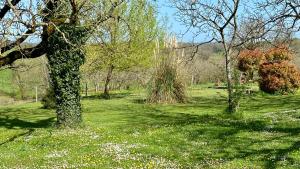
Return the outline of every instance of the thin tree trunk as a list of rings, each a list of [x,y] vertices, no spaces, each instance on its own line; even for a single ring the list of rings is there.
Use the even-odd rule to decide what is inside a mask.
[[[24,100],[26,99],[25,94],[25,85],[22,81],[20,74],[17,70],[15,70],[16,82],[19,88],[20,94],[21,99]]]
[[[98,88],[97,87],[97,83],[94,84],[95,88],[95,94],[97,94]]]
[[[109,88],[110,90],[109,84],[111,80],[112,76],[112,74],[114,67],[113,65],[110,65],[108,69],[108,70],[105,83],[103,96],[104,96],[105,99],[110,99]]]
[[[225,67],[226,65],[226,73],[227,83],[228,99],[228,110],[229,112],[233,112],[235,111],[235,107],[233,95],[232,77],[231,66],[230,60],[230,56],[229,52],[225,52],[226,63]]]
[[[88,84],[86,82],[85,87],[85,95],[87,98],[88,94]]]

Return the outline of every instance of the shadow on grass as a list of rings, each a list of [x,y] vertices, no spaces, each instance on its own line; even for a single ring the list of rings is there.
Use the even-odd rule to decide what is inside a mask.
[[[243,121],[242,119],[238,120],[230,118],[223,118],[219,116],[207,115],[191,115],[183,113],[173,113],[171,116],[165,113],[155,111],[157,113],[148,113],[147,116],[154,120],[147,123],[151,125],[170,126],[174,126],[178,128],[178,132],[186,126],[201,126],[186,131],[186,138],[191,141],[196,141],[203,137],[207,137],[207,141],[212,142],[216,141],[214,148],[218,150],[220,154],[226,154],[222,158],[228,160],[252,158],[258,158],[265,163],[265,168],[275,169],[280,161],[290,165],[295,164],[296,160],[289,156],[289,154],[300,149],[300,143],[299,139],[294,140],[289,142],[291,145],[286,148],[278,147],[274,147],[267,149],[254,149],[248,148],[254,145],[261,144],[267,144],[275,141],[282,141],[288,138],[298,137],[300,133],[300,127],[274,127],[270,128],[268,122],[260,120]],[[283,133],[284,136],[266,138],[268,140],[251,139],[251,136],[247,138],[239,138],[237,135],[244,132],[251,133],[254,135],[258,133]],[[199,154],[196,158],[199,160],[205,160],[205,155]],[[230,149],[234,149],[234,152],[231,152]]]
[[[16,140],[17,138],[30,135],[36,130],[33,129],[27,129],[29,130],[25,132],[20,134],[15,135],[7,140],[8,141],[5,141],[1,143],[0,142],[0,146],[1,146],[10,142],[12,142]]]
[[[0,128],[13,129],[23,129],[28,131],[13,136],[6,141],[0,143],[0,146],[14,141],[18,138],[20,137],[24,137],[32,134],[35,130],[35,129],[42,128],[48,128],[53,126],[55,122],[55,117],[51,117],[51,115],[47,114],[43,111],[36,111],[40,109],[29,109],[23,108],[25,109],[19,108],[2,108],[0,112]]]
[[[215,109],[220,110],[220,109],[224,110],[225,113],[226,111],[226,109],[227,99],[223,97],[191,97],[193,98],[189,98],[186,103],[172,104],[163,104],[165,103],[159,104],[148,104],[146,99],[139,98],[137,99],[132,99],[132,103],[144,105],[144,104],[153,105],[170,105],[175,108],[176,107],[185,107],[186,109],[191,108],[211,109]],[[217,103],[219,104],[216,104]]]
[[[120,93],[112,93],[108,96],[110,96],[110,98],[105,97],[103,94],[98,95],[86,96],[82,96],[82,99],[87,100],[96,100],[101,99],[106,100],[117,99],[121,99],[129,96],[132,94],[129,92],[124,92]]]
[[[243,116],[224,114],[226,107],[226,99],[217,97],[193,97],[188,104],[178,104],[162,106],[150,105],[141,105],[145,101],[141,99],[132,100],[136,104],[117,107],[110,107],[108,111],[118,112],[122,112],[122,118],[120,118],[120,128],[129,128],[134,126],[134,129],[139,128],[147,130],[153,128],[160,129],[158,128],[172,127],[171,132],[183,134],[188,142],[207,141],[211,147],[208,153],[212,149],[218,153],[211,155],[212,158],[221,158],[227,161],[236,160],[247,160],[260,161],[264,163],[264,167],[274,169],[283,163],[288,165],[299,164],[296,159],[289,157],[289,154],[300,149],[300,139],[298,139],[300,132],[300,124],[295,115],[295,121],[279,121],[278,124],[272,122],[272,117],[262,118],[253,116],[253,117],[244,119]],[[243,111],[250,113],[257,111],[265,112],[270,109],[274,110],[281,108],[287,109],[300,108],[300,100],[295,96],[269,96],[265,97],[260,97],[244,100]],[[207,154],[200,153],[193,156],[198,162],[207,158]],[[283,142],[280,146],[274,146],[269,149],[268,145],[274,143]],[[240,137],[241,133],[247,136]],[[194,111],[205,111],[198,113]],[[260,146],[264,144],[267,148]],[[252,148],[257,146],[259,148]]]
[[[15,98],[16,97],[16,93],[12,92],[9,92],[0,90],[0,95],[5,96],[9,96],[11,98]]]
[[[136,104],[147,104],[147,100],[145,99],[133,99],[132,102]]]
[[[0,127],[3,127],[9,129],[22,128],[20,129],[35,128],[46,128],[51,127],[54,123],[54,117],[52,117],[45,119],[40,120],[33,122],[22,120],[18,118],[9,118],[8,116],[4,117],[6,118],[0,117]]]
[[[242,104],[251,104],[251,106],[243,106],[242,110],[248,111],[259,110],[267,109],[269,107],[273,109],[299,109],[300,107],[300,97],[297,95],[286,95],[282,96],[278,95],[268,95],[264,96],[260,94],[258,94],[258,95],[247,98],[246,97],[243,101],[242,99]]]
[[[34,129],[43,128],[47,128],[52,127],[55,123],[55,118],[52,113],[54,112],[52,111],[41,109],[32,108],[28,107],[18,108],[6,107],[8,108],[2,108],[0,111],[0,128],[4,128],[9,130],[13,130],[17,129],[28,130],[25,132],[23,132],[19,134],[11,136],[8,140],[1,143],[0,142],[0,146],[4,145],[10,142],[14,142],[17,139],[21,137],[25,137],[30,135],[36,130]]]
[[[16,128],[22,129],[43,128],[47,128],[53,126],[55,122],[54,110],[49,110],[33,108],[29,106],[27,107],[6,107],[1,109],[0,112],[0,128],[13,129],[18,129]]]

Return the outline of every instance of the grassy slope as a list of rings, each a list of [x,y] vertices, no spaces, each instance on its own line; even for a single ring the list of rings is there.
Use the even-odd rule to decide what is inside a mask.
[[[0,70],[0,105],[4,105],[9,104],[13,102],[14,102],[14,99],[10,96],[13,96],[15,92],[15,89],[13,85],[12,84],[12,71],[8,69],[4,70]]]
[[[0,95],[11,95],[13,94],[15,89],[12,83],[12,71],[8,69],[4,70],[1,70],[0,73]]]
[[[290,96],[265,96],[260,94],[243,100],[240,113],[233,115],[225,114],[226,101],[224,91],[211,89],[194,88],[191,92],[192,98],[188,104],[163,105],[148,105],[143,103],[141,94],[136,92],[115,94],[112,100],[101,100],[91,97],[83,100],[85,127],[77,130],[58,130],[51,127],[55,119],[54,111],[42,110],[40,104],[27,104],[11,107],[0,107],[0,168],[39,168],[43,167],[52,168],[72,167],[77,168],[115,168],[119,167],[128,168],[277,168],[300,168],[300,162],[300,110],[285,112],[283,111],[300,109],[300,95]]]

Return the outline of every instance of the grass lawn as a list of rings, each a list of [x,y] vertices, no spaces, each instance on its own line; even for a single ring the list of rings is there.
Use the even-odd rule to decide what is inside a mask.
[[[85,126],[77,130],[58,130],[53,127],[55,120],[55,111],[43,110],[39,103],[25,104],[6,107],[0,107],[0,168],[154,168],[238,168],[300,168],[300,94],[284,96],[272,96],[261,94],[256,94],[243,99],[239,113],[233,114],[225,114],[226,96],[224,91],[220,90],[197,87],[190,90],[190,101],[186,104],[160,105],[143,104],[144,92],[122,92],[113,94],[112,100],[103,100],[96,97],[84,98],[82,102]]]

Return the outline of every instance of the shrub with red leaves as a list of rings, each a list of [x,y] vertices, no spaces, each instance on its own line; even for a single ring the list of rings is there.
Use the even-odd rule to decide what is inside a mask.
[[[242,51],[241,51],[239,55],[238,56],[238,61],[237,68],[242,72],[244,72],[245,78],[246,81],[251,80],[253,80],[254,76],[254,71],[255,73],[258,69],[260,64],[263,62],[264,58],[264,53],[259,49],[254,49],[252,50],[246,49]]]
[[[281,45],[277,47],[271,48],[265,52],[265,58],[267,62],[275,62],[290,61],[292,58],[293,53],[292,55],[292,53],[287,46]]]
[[[262,61],[264,57],[264,53],[259,49],[250,50],[246,49],[246,50],[241,51],[238,57],[238,69],[243,72],[248,72],[252,71],[257,70]]]
[[[267,51],[265,55],[266,61],[259,66],[259,70],[258,72],[260,77],[259,84],[261,90],[267,93],[272,93],[270,94],[279,93],[283,94],[290,93],[294,93],[300,86],[300,73],[296,66],[288,62],[290,61],[292,57],[292,53],[287,49],[289,48],[272,48]]]

